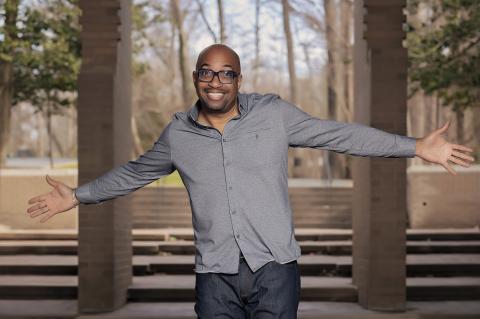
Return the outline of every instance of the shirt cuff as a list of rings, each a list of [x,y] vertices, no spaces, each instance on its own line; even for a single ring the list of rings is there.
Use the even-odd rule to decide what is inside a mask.
[[[97,203],[97,202],[91,194],[90,189],[90,183],[88,183],[78,187],[75,191],[75,195],[78,201],[82,204],[92,204]]]
[[[411,158],[415,157],[416,153],[416,143],[417,139],[412,137],[404,136],[400,135],[396,135],[395,137],[395,141],[397,148],[397,156],[400,157],[404,157]]]

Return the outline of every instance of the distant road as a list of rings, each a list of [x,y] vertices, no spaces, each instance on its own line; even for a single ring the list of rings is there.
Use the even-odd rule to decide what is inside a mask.
[[[18,158],[12,157],[14,158],[7,158],[6,163],[6,168],[49,168],[50,163],[48,157],[30,157]],[[64,165],[68,164],[75,165],[77,164],[77,158],[54,158],[53,161],[55,167],[58,167],[60,165]]]

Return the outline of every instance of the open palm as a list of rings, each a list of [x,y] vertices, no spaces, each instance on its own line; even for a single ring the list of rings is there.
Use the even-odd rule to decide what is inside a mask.
[[[442,165],[446,170],[453,174],[457,174],[449,162],[451,162],[468,168],[475,158],[466,154],[474,151],[467,147],[461,145],[450,143],[441,135],[446,132],[449,126],[450,122],[448,122],[440,128],[432,132],[418,141],[417,148],[417,156],[429,162]]]
[[[56,214],[69,210],[77,205],[73,200],[73,189],[61,182],[53,179],[47,175],[46,178],[47,183],[54,188],[49,192],[32,198],[27,202],[32,205],[26,210],[32,219],[41,215],[44,215],[40,222],[43,223]]]

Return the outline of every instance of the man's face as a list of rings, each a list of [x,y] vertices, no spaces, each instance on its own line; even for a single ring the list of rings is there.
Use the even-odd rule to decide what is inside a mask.
[[[197,95],[201,102],[202,107],[208,112],[215,113],[227,113],[235,106],[239,89],[241,85],[241,78],[239,61],[232,52],[227,49],[220,47],[214,47],[202,53],[197,62],[197,70],[193,72],[193,79]],[[225,76],[219,74],[214,76],[210,82],[200,82],[198,70],[207,70],[208,69],[215,72],[224,71],[234,71],[239,75],[234,77],[231,84],[221,82],[230,82],[225,80]]]

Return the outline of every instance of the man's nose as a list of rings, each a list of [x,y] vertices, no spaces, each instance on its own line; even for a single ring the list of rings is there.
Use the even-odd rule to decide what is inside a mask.
[[[223,85],[220,81],[219,76],[219,74],[215,74],[211,82],[209,82],[209,85],[212,87],[219,87]]]

